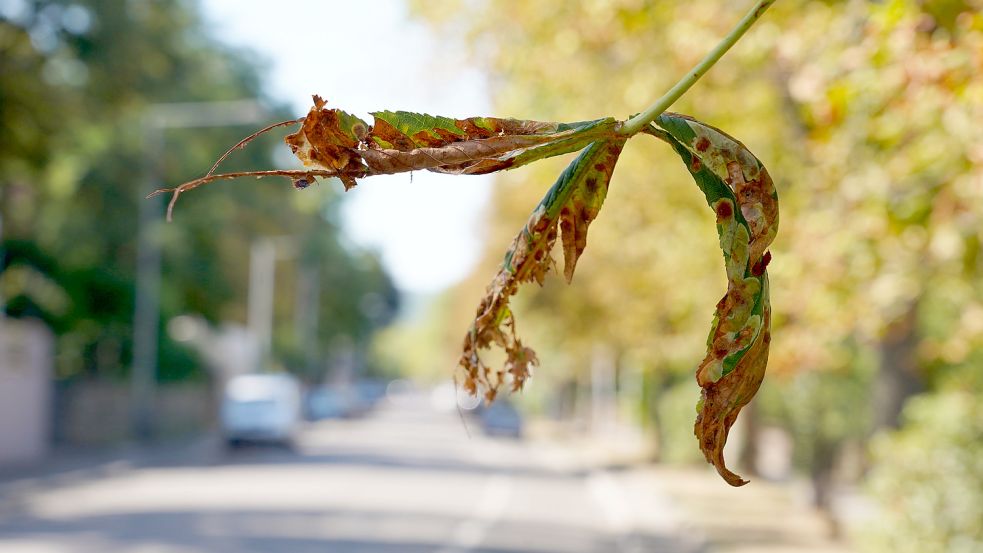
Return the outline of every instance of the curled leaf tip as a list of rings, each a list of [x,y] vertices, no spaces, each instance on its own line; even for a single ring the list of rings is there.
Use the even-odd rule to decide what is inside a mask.
[[[665,113],[655,121],[659,128],[650,133],[670,143],[681,157],[715,214],[720,247],[723,253],[728,283],[727,291],[717,304],[714,320],[707,343],[707,353],[696,372],[696,380],[702,389],[694,431],[706,459],[730,485],[741,486],[748,482],[727,468],[723,453],[729,431],[741,410],[755,395],[764,377],[770,342],[771,311],[767,270],[772,255],[766,250],[774,238],[778,228],[778,205],[777,194],[768,172],[743,144],[720,130],[683,115]]]
[[[738,487],[745,485],[749,482],[727,468],[724,457],[723,450],[730,427],[736,419],[737,413],[735,411],[729,421],[719,424],[720,421],[713,416],[701,411],[696,420],[697,435],[700,440],[700,446],[708,463],[712,464],[720,476],[731,486]]]

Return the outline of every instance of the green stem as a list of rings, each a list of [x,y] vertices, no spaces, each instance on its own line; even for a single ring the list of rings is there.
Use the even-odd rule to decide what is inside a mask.
[[[631,135],[638,132],[664,112],[703,76],[746,32],[776,0],[759,0],[753,8],[749,11],[720,43],[710,52],[683,78],[646,110],[628,120],[618,131],[622,134]]]

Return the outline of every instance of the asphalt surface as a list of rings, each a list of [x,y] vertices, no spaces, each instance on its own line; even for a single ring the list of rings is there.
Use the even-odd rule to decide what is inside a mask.
[[[204,552],[469,553],[544,552],[585,553],[688,552],[701,550],[674,526],[671,502],[635,484],[617,471],[578,463],[573,452],[527,441],[485,437],[475,421],[463,422],[459,414],[434,411],[424,395],[406,395],[395,401],[384,401],[366,417],[353,420],[333,420],[307,426],[294,448],[249,447],[227,452],[214,440],[187,447],[128,450],[105,459],[59,460],[18,473],[0,474],[0,553],[101,552],[177,553]]]

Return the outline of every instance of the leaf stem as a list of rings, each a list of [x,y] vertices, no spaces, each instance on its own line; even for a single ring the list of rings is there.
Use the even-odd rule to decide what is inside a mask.
[[[759,0],[756,4],[721,41],[715,48],[711,51],[690,71],[659,99],[644,111],[629,119],[619,130],[620,134],[632,135],[638,132],[664,112],[703,76],[746,32],[776,0]]]

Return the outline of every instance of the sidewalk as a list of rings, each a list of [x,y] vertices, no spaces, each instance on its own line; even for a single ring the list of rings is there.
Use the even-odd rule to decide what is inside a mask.
[[[99,447],[55,447],[45,459],[29,464],[0,467],[0,515],[3,506],[9,504],[12,499],[37,489],[70,485],[82,481],[106,478],[140,467],[150,465],[154,466],[210,463],[218,450],[213,435],[203,434],[175,439],[157,441],[149,444],[123,443]]]
[[[849,546],[830,537],[829,526],[825,518],[808,504],[806,491],[793,483],[772,483],[759,478],[752,478],[750,483],[740,488],[734,488],[724,483],[711,468],[651,466],[634,469],[624,476],[626,488],[646,491],[666,497],[671,502],[679,531],[698,538],[710,553],[846,553],[852,551]]]
[[[699,551],[707,553],[849,553],[854,550],[847,544],[833,538],[826,518],[809,504],[808,485],[800,481],[772,482],[751,476],[749,484],[739,488],[728,486],[710,466],[674,466],[646,463],[650,453],[640,438],[626,431],[610,433],[601,438],[547,439],[542,443],[549,453],[547,463],[559,468],[562,459],[568,470],[578,464],[580,469],[603,475],[617,483],[624,506],[619,509],[627,514],[632,533],[639,535],[670,532],[690,538]]]

